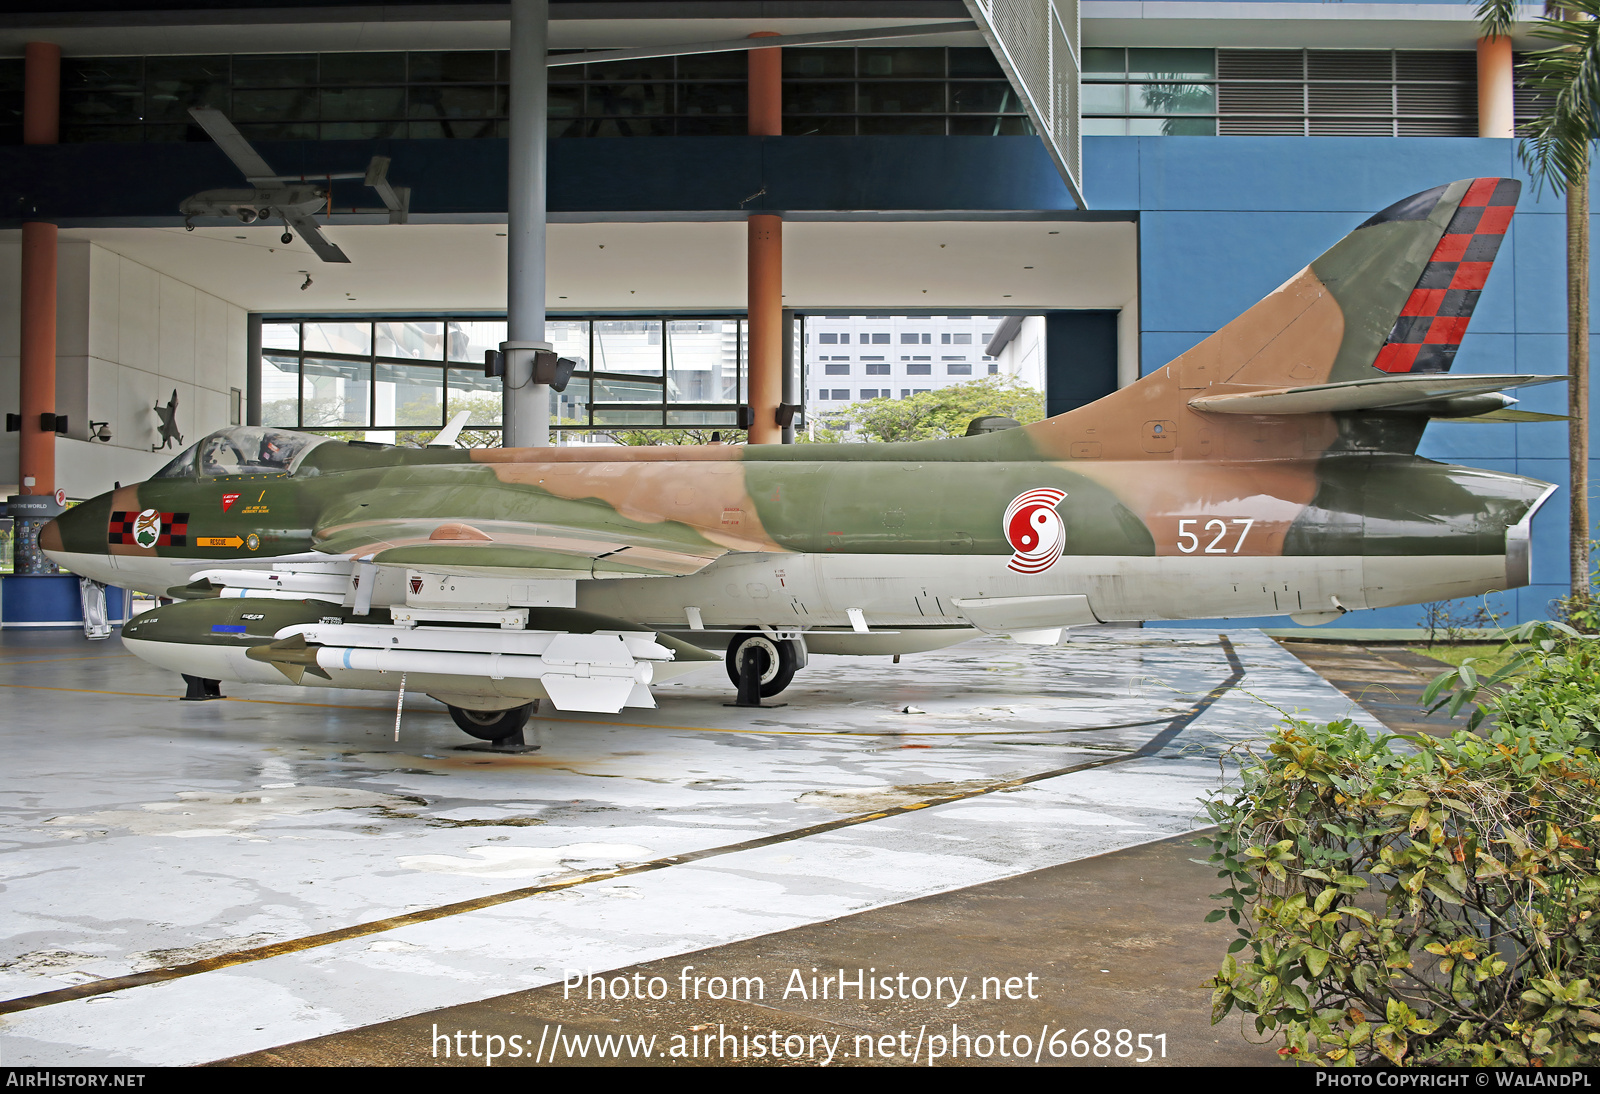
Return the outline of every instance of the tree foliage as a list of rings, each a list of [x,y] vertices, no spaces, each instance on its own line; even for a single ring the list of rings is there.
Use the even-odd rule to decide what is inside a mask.
[[[858,402],[829,417],[849,419],[856,426],[856,433],[869,440],[890,442],[935,439],[963,436],[972,419],[984,416],[1005,416],[1026,424],[1044,418],[1044,393],[1008,376],[990,376],[898,399],[880,398]],[[815,437],[821,442],[841,439],[837,435]],[[816,430],[818,434],[835,431]]]
[[[1431,691],[1485,694],[1493,729],[1482,735],[1465,730],[1445,739],[1374,737],[1352,722],[1287,722],[1245,768],[1240,791],[1207,807],[1217,826],[1211,859],[1228,885],[1211,920],[1229,917],[1240,931],[1212,984],[1214,1022],[1236,1009],[1255,1018],[1255,1029],[1284,1039],[1281,1055],[1316,1064],[1600,1064],[1600,872],[1600,759],[1596,756],[1600,652],[1565,628],[1542,622],[1518,629],[1530,655],[1492,686],[1473,675],[1470,662],[1442,676]]]

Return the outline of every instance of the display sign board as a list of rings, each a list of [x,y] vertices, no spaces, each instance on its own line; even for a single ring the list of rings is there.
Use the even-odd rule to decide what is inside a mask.
[[[1080,209],[1086,207],[1081,188],[1079,25],[1079,0],[963,0],[1006,73]]]
[[[13,495],[6,499],[8,515],[13,518],[49,519],[58,516],[64,511],[64,503],[58,503],[56,497],[51,495]]]

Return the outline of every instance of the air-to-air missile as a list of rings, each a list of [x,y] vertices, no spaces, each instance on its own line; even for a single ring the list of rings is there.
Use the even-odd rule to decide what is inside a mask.
[[[127,624],[122,641],[145,661],[188,675],[213,694],[219,679],[395,691],[402,680],[444,702],[466,732],[494,741],[518,734],[535,699],[586,712],[654,705],[649,684],[722,658],[747,699],[780,693],[811,653],[882,655],[930,650],[986,633],[1053,645],[1065,628],[1104,622],[1285,615],[1305,625],[1335,620],[1347,611],[1477,595],[1529,583],[1529,522],[1554,487],[1531,478],[1420,459],[1415,451],[1430,420],[1534,420],[1501,391],[1565,377],[1451,374],[1450,368],[1513,212],[1520,184],[1507,178],[1464,179],[1407,198],[1375,215],[1249,310],[1165,366],[1099,401],[1034,424],[955,439],[891,444],[464,449],[384,447],[271,428],[237,427],[210,434],[149,480],[81,503],[43,530],[41,546],[69,571],[176,599]]]

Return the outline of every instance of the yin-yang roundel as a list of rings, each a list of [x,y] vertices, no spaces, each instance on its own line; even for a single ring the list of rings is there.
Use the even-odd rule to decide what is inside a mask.
[[[1019,573],[1039,573],[1049,568],[1062,554],[1065,544],[1065,523],[1055,509],[1067,495],[1064,491],[1042,488],[1023,493],[1014,499],[1007,508],[1003,520],[1003,528],[1009,544],[1015,552],[1007,567]]]

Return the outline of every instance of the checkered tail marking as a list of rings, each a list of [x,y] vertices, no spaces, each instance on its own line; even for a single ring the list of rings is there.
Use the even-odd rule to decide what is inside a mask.
[[[1479,177],[1470,186],[1401,312],[1389,337],[1374,360],[1374,367],[1389,373],[1440,373],[1449,371],[1511,219],[1522,185],[1517,179]]]

